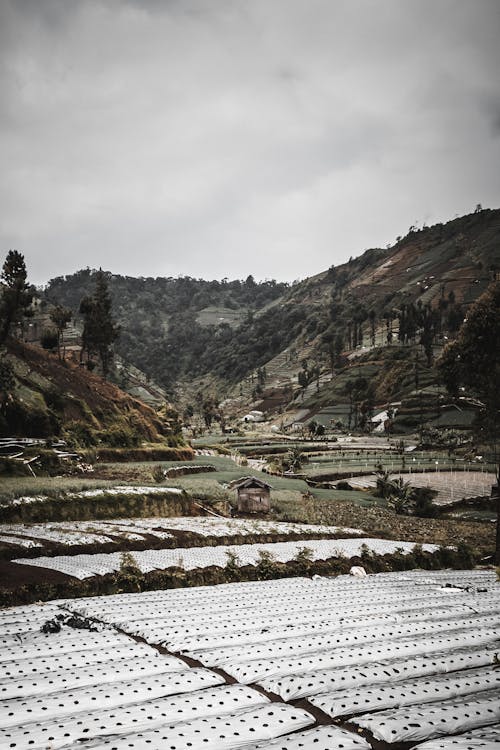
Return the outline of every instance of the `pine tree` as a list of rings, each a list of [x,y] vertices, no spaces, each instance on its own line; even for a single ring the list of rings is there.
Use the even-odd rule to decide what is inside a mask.
[[[23,254],[15,250],[10,250],[4,263],[0,277],[3,284],[0,296],[0,345],[4,344],[9,335],[14,324],[21,321],[24,316],[29,316],[33,295],[32,290],[27,282],[27,273]]]
[[[113,357],[112,345],[119,335],[119,328],[115,323],[111,313],[112,303],[108,288],[108,284],[105,273],[100,268],[96,275],[96,286],[94,294],[90,297],[83,298],[80,304],[80,312],[84,317],[84,326],[82,336],[82,353],[87,352],[87,362],[90,363],[93,354],[97,354],[99,358],[103,375],[107,377]]]

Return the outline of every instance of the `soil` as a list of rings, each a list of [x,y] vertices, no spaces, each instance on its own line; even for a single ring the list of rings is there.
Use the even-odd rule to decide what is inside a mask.
[[[368,535],[418,543],[433,543],[439,545],[456,545],[461,543],[469,545],[476,554],[487,556],[494,552],[496,523],[492,522],[426,518],[398,515],[392,511],[377,506],[364,507],[348,502],[336,503],[329,500],[313,499],[313,504],[316,523],[345,526],[363,529]]]

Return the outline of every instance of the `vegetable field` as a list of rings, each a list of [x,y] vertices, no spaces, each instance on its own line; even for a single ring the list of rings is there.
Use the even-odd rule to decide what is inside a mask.
[[[495,666],[495,654],[499,652],[500,587],[492,570],[386,573],[358,578],[353,576],[297,578],[115,595],[10,608],[0,611],[0,748],[74,748],[177,750],[271,749],[364,750],[401,747],[434,750],[481,748],[492,750],[500,741],[500,671]]]

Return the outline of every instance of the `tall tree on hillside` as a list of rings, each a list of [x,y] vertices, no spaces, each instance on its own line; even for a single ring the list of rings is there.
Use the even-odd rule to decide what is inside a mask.
[[[61,359],[61,349],[63,341],[63,333],[72,316],[72,312],[69,308],[65,308],[60,305],[56,305],[50,313],[50,318],[57,330],[57,346],[59,359]],[[64,359],[64,351],[63,353],[62,359]]]
[[[466,387],[469,393],[477,398],[481,406],[478,419],[475,425],[481,440],[491,448],[497,467],[497,482],[492,491],[497,499],[497,525],[496,560],[500,563],[500,478],[499,455],[500,431],[500,281],[494,281],[471,307],[455,341],[446,346],[438,365],[447,388],[452,395],[458,396],[460,386]]]
[[[10,250],[6,257],[0,277],[3,286],[0,292],[0,345],[4,344],[10,333],[12,326],[30,314],[30,309],[34,293],[27,282],[27,274],[24,256],[16,250]]]
[[[97,354],[99,358],[103,375],[107,377],[113,357],[113,350],[112,345],[119,335],[119,328],[115,323],[111,313],[112,303],[108,288],[108,282],[105,274],[100,268],[96,275],[96,286],[94,294],[90,297],[83,298],[80,304],[80,312],[84,318],[84,326],[82,334],[82,355],[85,351],[87,355],[87,362],[89,363],[93,354]]]

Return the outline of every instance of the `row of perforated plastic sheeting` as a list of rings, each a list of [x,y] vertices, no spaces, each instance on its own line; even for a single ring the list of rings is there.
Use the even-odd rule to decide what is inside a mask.
[[[0,645],[10,643],[13,639],[18,640],[25,637],[29,633],[40,630],[44,622],[53,617],[61,611],[57,603],[45,603],[42,605],[28,605],[0,610]]]
[[[492,629],[496,628],[500,619],[495,616],[482,616],[474,615],[469,618],[445,620],[412,622],[370,626],[348,630],[342,629],[306,636],[290,636],[283,632],[280,637],[270,641],[249,643],[224,647],[220,646],[210,649],[187,650],[188,655],[196,659],[201,659],[206,666],[224,668],[227,663],[252,661],[256,659],[281,658],[298,655],[303,656],[310,653],[330,651],[334,649],[400,639],[452,632],[481,628]]]
[[[111,638],[109,644],[100,645],[94,648],[79,650],[76,642],[74,648],[52,656],[24,655],[18,659],[0,662],[0,682],[8,677],[23,678],[72,669],[76,669],[94,664],[101,664],[110,661],[154,656],[154,652],[149,645],[135,643],[129,638],[124,642],[121,637],[114,642]]]
[[[129,734],[119,737],[113,737],[93,745],[94,750],[125,750],[131,747],[135,750],[197,750],[230,750],[247,746],[251,743],[275,738],[314,724],[314,719],[310,713],[284,704],[273,704],[269,703],[249,709],[219,716],[198,718],[188,722],[165,726],[159,729]]]
[[[500,743],[500,724],[490,726],[470,731],[466,733],[449,737],[431,740],[423,743],[417,746],[418,750],[498,750]]]
[[[72,684],[65,689],[52,692],[43,692],[38,695],[24,695],[0,702],[0,726],[4,728],[14,726],[22,726],[28,722],[55,721],[68,714],[75,715],[94,710],[98,708],[109,712],[121,706],[125,706],[145,699],[153,701],[160,698],[213,688],[224,683],[224,679],[212,671],[201,668],[188,668],[186,665],[184,671],[164,671],[129,679],[115,679],[115,681],[103,682],[82,686],[78,675],[67,681]],[[94,678],[106,680],[108,674],[102,673]],[[111,681],[117,675],[115,673],[110,675]]]
[[[319,670],[351,664],[361,665],[390,658],[421,655],[448,649],[450,650],[487,644],[497,638],[497,630],[484,628],[471,631],[451,631],[447,634],[430,638],[404,638],[357,647],[339,648],[329,651],[313,653],[290,658],[279,658],[241,662],[232,662],[224,663],[224,670],[233,677],[244,684],[258,682],[269,677],[306,672],[315,672]]]
[[[276,561],[285,562],[292,560],[304,546],[304,542],[282,542],[264,544],[222,545],[213,547],[181,548],[170,550],[149,550],[134,552],[134,558],[141,572],[146,573],[151,571],[178,567],[188,570],[213,566],[224,567],[228,561],[228,554],[235,555],[240,565],[257,565],[260,559],[261,552],[271,553]],[[118,571],[121,565],[121,553],[46,557],[32,559],[18,558],[13,562],[51,569],[82,580],[95,575],[102,575]],[[351,539],[319,540],[307,539],[307,546],[311,551],[311,559],[318,560],[341,557],[350,558],[361,554],[363,544],[373,553],[381,555],[393,553],[398,550],[408,555],[414,547],[413,543],[407,542],[367,538]],[[435,552],[439,548],[435,545],[427,544],[423,546],[424,551]]]
[[[185,669],[186,665],[182,660],[172,656],[161,656],[153,651],[151,656],[147,656],[144,652],[140,655],[134,657],[112,658],[107,661],[86,666],[84,658],[76,671],[65,669],[29,675],[20,678],[12,676],[0,680],[0,700],[30,696],[36,696],[67,689],[76,686],[88,686],[96,684],[143,677],[149,675],[159,674],[169,671],[180,671]]]
[[[413,680],[394,681],[390,680],[386,683],[366,685],[362,689],[356,688],[345,691],[315,695],[310,698],[311,703],[333,718],[365,713],[372,710],[379,710],[434,702],[500,688],[500,671],[494,671],[491,666],[430,677],[423,677]]]
[[[426,705],[379,712],[362,716],[353,720],[356,725],[371,732],[376,739],[391,743],[400,742],[415,742],[468,731],[477,727],[482,727],[500,722],[500,705],[498,689],[462,698],[456,698]]]
[[[244,750],[366,750],[370,750],[370,745],[360,736],[336,726],[318,726],[314,728],[266,742],[245,746]]]
[[[42,524],[3,524],[0,541],[30,547],[42,545],[29,539],[51,541],[70,546],[111,542],[112,538],[121,537],[132,539],[143,539],[147,534],[162,539],[174,538],[171,530],[191,532],[204,537],[223,537],[269,534],[299,534],[314,536],[326,534],[336,534],[363,535],[363,531],[359,529],[334,526],[240,519],[191,517],[171,518],[156,518],[123,519],[62,522],[54,522]]]
[[[163,731],[163,727],[168,727],[164,734],[171,744],[176,733],[175,725],[181,723],[188,732],[191,722],[209,718],[221,725],[224,715],[256,708],[260,711],[263,705],[269,706],[268,700],[255,690],[236,685],[211,688],[168,697],[151,698],[142,694],[139,702],[116,706],[111,710],[95,706],[93,710],[64,714],[64,706],[60,715],[42,720],[0,728],[0,746],[19,750],[27,748],[48,748],[52,750],[85,740],[101,741],[103,737],[122,735],[130,742],[128,737],[139,732]]]
[[[490,645],[477,649],[468,648],[438,652],[427,655],[403,659],[393,659],[361,665],[354,664],[350,666],[312,672],[306,672],[261,680],[259,684],[267,691],[277,694],[285,700],[292,700],[322,694],[330,694],[351,689],[358,689],[365,686],[373,686],[387,683],[396,684],[398,680],[441,674],[492,665],[494,661],[494,656],[498,648],[498,643],[494,640]]]

